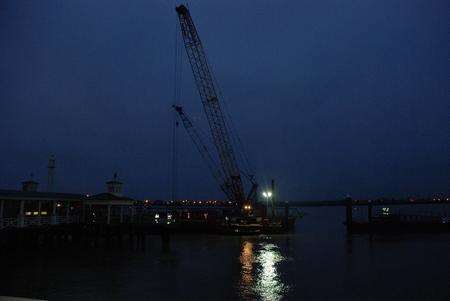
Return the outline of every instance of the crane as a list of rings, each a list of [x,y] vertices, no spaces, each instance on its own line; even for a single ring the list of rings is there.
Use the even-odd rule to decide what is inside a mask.
[[[238,166],[229,131],[222,109],[219,99],[212,71],[207,61],[206,54],[199,36],[188,9],[183,5],[178,5],[176,9],[180,25],[183,40],[186,52],[200,97],[220,163],[218,168],[212,167],[214,177],[218,180],[222,189],[230,201],[234,202],[244,211],[250,211],[251,209],[249,198],[256,194],[257,183],[252,180],[252,188],[247,198],[246,196],[240,170]],[[212,158],[206,147],[197,134],[190,119],[185,115],[181,107],[175,106],[174,108],[180,117],[185,128],[188,132],[198,149],[209,166],[214,166]]]
[[[213,156],[208,149],[204,142],[202,137],[195,127],[192,121],[185,113],[181,106],[173,105],[173,108],[177,113],[184,127],[188,133],[191,139],[194,143],[197,149],[206,163],[212,174],[215,179],[219,185],[220,189],[226,194],[229,199],[231,199],[234,197],[230,194],[230,190],[226,186],[226,180],[224,175],[221,169],[217,168],[217,164],[213,158]]]

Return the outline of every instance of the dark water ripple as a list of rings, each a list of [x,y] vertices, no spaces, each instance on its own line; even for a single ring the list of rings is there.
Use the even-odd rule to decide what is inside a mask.
[[[120,248],[83,248],[75,247],[53,250],[31,250],[0,256],[0,294],[56,300],[347,300],[450,300],[450,234],[377,237],[371,240],[363,235],[348,237],[342,224],[343,210],[336,208],[307,209],[308,215],[298,223],[296,232],[292,234],[251,237],[185,235],[173,237],[169,246],[163,246],[160,239],[148,237],[145,249],[127,246]]]

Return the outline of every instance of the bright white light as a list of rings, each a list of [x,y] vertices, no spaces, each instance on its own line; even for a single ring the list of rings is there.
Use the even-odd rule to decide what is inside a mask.
[[[272,192],[270,191],[265,191],[262,193],[263,197],[268,198],[272,197]]]

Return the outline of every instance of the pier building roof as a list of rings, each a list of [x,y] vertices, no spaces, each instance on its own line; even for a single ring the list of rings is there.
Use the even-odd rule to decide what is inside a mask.
[[[135,200],[132,198],[125,196],[118,195],[110,193],[102,193],[93,195],[85,194],[50,192],[24,191],[18,190],[0,189],[0,200],[48,200],[65,201],[63,200],[72,201],[80,201],[92,203],[118,203],[122,202],[129,203],[133,203]]]
[[[86,198],[86,195],[82,194],[69,193],[47,192],[30,191],[14,190],[4,189],[0,189],[0,199],[6,200],[7,199],[18,199],[16,200],[25,199],[47,199],[70,200],[81,200]]]
[[[85,200],[86,202],[95,205],[101,205],[105,204],[112,205],[131,205],[136,201],[132,198],[121,195],[119,195],[112,193],[101,193],[96,195],[88,196]]]

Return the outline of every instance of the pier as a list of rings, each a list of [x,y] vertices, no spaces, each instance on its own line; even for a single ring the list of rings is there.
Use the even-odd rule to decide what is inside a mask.
[[[293,202],[293,206],[298,207],[341,207],[345,208],[345,219],[344,223],[349,233],[378,233],[387,234],[392,233],[429,232],[450,232],[450,214],[446,206],[450,205],[450,197],[434,197],[432,198],[411,198],[399,199],[385,198],[360,200],[349,198],[343,200],[333,201],[315,201]],[[408,213],[397,213],[390,210],[391,206],[407,206],[414,208],[428,206],[441,206],[445,208],[440,214],[432,211],[416,213],[412,212]],[[355,210],[364,209],[367,218],[359,219],[355,219]],[[374,213],[376,207],[380,209],[378,213]]]
[[[147,235],[157,235],[166,240],[171,233],[193,232],[198,233],[222,233],[227,223],[232,224],[231,218],[236,215],[236,204],[231,201],[209,200],[180,200],[174,201],[138,200],[122,195],[122,184],[114,174],[114,178],[106,183],[106,192],[93,195],[37,191],[38,182],[30,180],[22,182],[22,190],[0,190],[0,244],[14,246],[37,244],[49,244],[69,242],[78,242],[90,245],[98,245],[100,241],[110,242],[115,240],[119,245],[125,240],[142,242]],[[448,215],[399,214],[389,211],[389,206],[407,205],[412,206],[432,205],[443,206],[450,204],[449,197],[422,199],[390,199],[358,200],[349,198],[337,201],[307,202],[286,202],[277,208],[285,212],[269,219],[267,209],[263,204],[255,204],[255,211],[260,210],[246,231],[240,227],[225,229],[229,232],[250,231],[255,234],[266,233],[285,232],[294,226],[295,219],[291,219],[291,211],[304,207],[340,206],[345,208],[345,224],[349,233],[386,233],[400,231],[420,231],[433,232],[450,231],[450,223]],[[362,220],[355,219],[354,215],[356,208],[365,208],[367,216]],[[375,208],[381,208],[381,212],[374,214]],[[273,207],[271,215],[276,215]]]
[[[23,182],[22,190],[0,190],[0,246],[13,248],[34,245],[49,245],[69,243],[81,243],[87,245],[97,245],[102,241],[107,243],[116,242],[120,244],[126,240],[140,244],[147,235],[157,235],[167,242],[169,234],[186,232],[205,233],[221,233],[236,214],[236,204],[230,201],[210,200],[184,200],[170,201],[138,200],[122,195],[121,190],[122,184],[115,175],[113,180],[107,182],[107,192],[92,195],[86,194],[47,192],[37,192],[38,183],[31,180]],[[255,219],[256,230],[279,231],[291,221],[285,216],[279,218],[280,222],[276,229],[267,221],[262,218]]]

